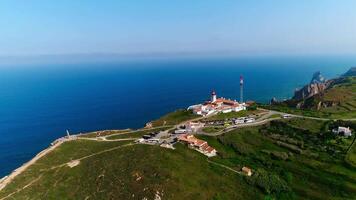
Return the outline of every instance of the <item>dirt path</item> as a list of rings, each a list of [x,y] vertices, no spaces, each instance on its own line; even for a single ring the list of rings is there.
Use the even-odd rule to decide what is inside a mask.
[[[127,141],[136,140],[140,138],[128,138],[114,139],[110,139],[98,137],[99,138],[78,138],[78,140],[88,140],[102,142],[107,142],[122,141]]]
[[[215,165],[219,166],[235,173],[242,175],[242,172],[238,171],[227,166],[219,163],[217,163],[208,159],[207,158],[207,162],[208,162]]]
[[[164,126],[161,126],[149,128],[143,128],[135,130],[131,130],[129,129],[126,131],[121,132],[107,135],[95,137],[86,137],[86,135],[84,134],[79,136],[81,137],[78,137],[82,139],[84,138],[88,139],[101,138],[102,140],[106,140],[108,136],[109,137],[119,135],[121,135],[133,133],[143,131],[158,129],[167,127],[171,127],[168,125]],[[114,129],[113,131],[115,131]]]

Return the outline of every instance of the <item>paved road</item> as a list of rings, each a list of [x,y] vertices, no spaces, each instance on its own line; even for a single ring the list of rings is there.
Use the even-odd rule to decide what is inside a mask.
[[[198,131],[198,134],[208,135],[211,136],[215,136],[220,135],[238,128],[244,127],[259,126],[267,123],[274,120],[278,120],[282,118],[280,117],[269,118],[273,115],[278,114],[282,116],[285,115],[290,115],[291,118],[297,118],[308,119],[325,121],[334,120],[336,119],[324,118],[310,117],[308,116],[298,115],[280,112],[278,111],[264,109],[260,109],[258,110],[269,112],[263,116],[255,121],[255,122],[240,124],[231,126],[224,129],[218,132],[214,133],[208,133],[204,132],[201,130]],[[351,118],[353,119],[343,119],[341,120],[348,121],[356,121],[356,118]]]
[[[306,116],[302,115],[298,115],[294,114],[281,112],[273,110],[270,110],[259,108],[259,110],[267,111],[272,112],[275,114],[279,114],[283,115],[287,114],[293,117],[308,119],[319,120],[325,121],[334,120],[338,120],[338,119],[329,118],[315,117]],[[356,121],[356,118],[351,118],[347,119],[341,119],[339,120],[347,121]]]

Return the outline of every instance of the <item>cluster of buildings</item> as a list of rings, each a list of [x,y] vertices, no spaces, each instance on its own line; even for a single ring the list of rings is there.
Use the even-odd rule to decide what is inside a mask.
[[[348,127],[339,127],[337,128],[332,130],[333,133],[338,135],[342,135],[346,137],[348,137],[352,136],[352,133],[350,128]]]
[[[233,100],[222,98],[218,98],[214,90],[211,94],[211,100],[207,101],[202,104],[193,105],[189,107],[188,106],[188,110],[192,110],[194,114],[205,116],[210,114],[222,112],[222,113],[237,112],[244,110],[246,110],[246,104],[244,103],[240,103],[235,100]]]
[[[233,119],[234,124],[238,125],[239,124],[250,123],[255,122],[255,118],[249,117],[241,117],[239,118]]]
[[[200,122],[189,122],[185,123],[183,127],[179,127],[179,129],[175,130],[175,133],[178,134],[195,133],[200,129],[204,127],[205,125],[204,123]]]
[[[188,146],[189,147],[196,150],[201,153],[209,157],[217,156],[216,155],[217,151],[212,147],[208,145],[208,144],[206,141],[195,138],[194,135],[187,134],[186,134],[179,135],[178,140],[179,141],[180,141],[187,144]]]

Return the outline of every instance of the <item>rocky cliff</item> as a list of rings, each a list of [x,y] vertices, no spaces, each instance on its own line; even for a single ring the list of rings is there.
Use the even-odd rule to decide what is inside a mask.
[[[331,84],[332,82],[332,80],[327,81],[321,74],[320,72],[316,72],[313,76],[311,81],[310,84],[304,86],[303,88],[299,89],[296,90],[293,97],[293,100],[301,100],[309,98],[317,94],[319,94],[326,90]]]

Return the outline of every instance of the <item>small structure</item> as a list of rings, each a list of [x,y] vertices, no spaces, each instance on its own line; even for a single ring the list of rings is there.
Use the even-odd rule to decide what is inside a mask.
[[[153,126],[152,122],[148,122],[147,124],[146,122],[145,128],[152,128]]]
[[[187,144],[188,144],[189,147],[194,149],[207,156],[210,157],[216,156],[217,151],[212,147],[208,145],[208,144],[206,141],[195,138],[193,135],[185,134],[183,134],[178,137],[178,140]]]
[[[204,127],[204,123],[198,122],[189,122],[185,124],[185,128],[186,132],[190,133],[194,133],[198,131],[200,129]]]
[[[341,135],[348,137],[352,136],[352,133],[350,128],[348,127],[338,127],[337,129],[333,129],[332,132],[336,134]]]
[[[188,131],[185,129],[178,129],[173,132],[176,134],[184,134]]]
[[[292,118],[292,115],[288,114],[284,114],[282,117],[283,119],[287,119]]]
[[[252,174],[252,170],[249,168],[245,166],[242,168],[243,175],[244,174],[248,176],[251,176]]]

